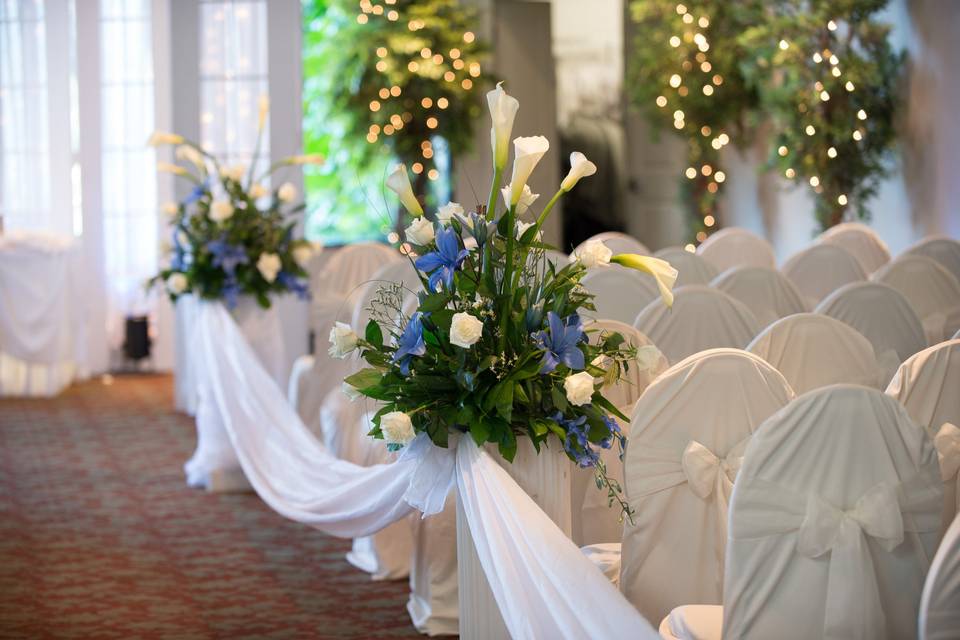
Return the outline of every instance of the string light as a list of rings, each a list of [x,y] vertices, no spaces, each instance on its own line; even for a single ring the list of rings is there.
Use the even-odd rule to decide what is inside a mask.
[[[832,146],[828,148],[827,153],[828,157],[832,159],[837,157],[837,152],[836,148]]]
[[[696,168],[692,167],[688,167],[685,172],[685,174],[688,179],[692,179],[696,178],[698,172],[697,172]]]
[[[848,201],[847,196],[843,194],[840,194],[837,199],[838,205],[839,203],[842,207],[843,206],[847,205]]]
[[[656,98],[656,102],[657,106],[662,108],[666,106],[668,101],[666,97],[661,95]]]
[[[695,253],[696,249],[694,245],[692,243],[688,243],[684,248],[687,252],[691,253]]]
[[[712,227],[715,223],[715,219],[713,215],[712,215],[707,214],[704,218],[704,225],[707,227]]]
[[[714,175],[714,180],[718,183],[723,183],[725,180],[725,173],[722,171],[716,171]]]

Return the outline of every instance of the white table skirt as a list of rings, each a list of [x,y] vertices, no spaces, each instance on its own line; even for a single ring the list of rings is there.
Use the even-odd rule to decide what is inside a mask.
[[[0,396],[55,396],[74,380],[88,375],[86,352],[86,321],[84,308],[82,255],[74,238],[50,234],[15,232],[0,236]]]

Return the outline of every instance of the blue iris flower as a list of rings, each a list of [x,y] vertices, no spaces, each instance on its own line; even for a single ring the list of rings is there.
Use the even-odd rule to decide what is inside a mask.
[[[188,264],[188,255],[190,248],[181,244],[179,236],[179,228],[174,228],[172,233],[173,255],[171,262],[171,269],[178,271],[184,271]]]
[[[561,362],[572,370],[582,370],[585,366],[584,353],[579,349],[579,344],[586,339],[582,323],[578,315],[574,313],[562,320],[555,312],[549,311],[548,316],[549,332],[541,331],[534,333],[532,337],[537,345],[546,351],[543,358],[540,373],[545,374],[552,372]]]
[[[454,272],[459,269],[470,252],[466,249],[461,250],[456,232],[451,228],[440,229],[436,236],[437,251],[428,253],[418,258],[415,263],[416,268],[425,273],[430,274],[428,284],[431,292],[437,291],[437,284],[442,280],[445,287],[448,291],[452,290],[454,281]]]
[[[622,432],[617,421],[608,416],[603,416],[602,420],[609,430],[609,435],[599,443],[602,448],[606,449],[610,448],[614,439],[622,439]]]
[[[563,417],[562,413],[558,412],[550,418],[562,427],[566,434],[564,445],[565,450],[577,463],[579,467],[586,468],[594,466],[599,459],[599,455],[592,447],[589,442],[587,433],[586,416],[581,416],[576,419],[567,419]]]
[[[236,267],[241,264],[248,264],[249,258],[244,247],[240,245],[233,245],[226,242],[224,235],[220,239],[209,242],[206,247],[213,255],[213,265],[222,268],[227,275],[232,277],[235,273]]]
[[[183,201],[183,205],[189,205],[194,203],[200,199],[208,190],[208,180],[206,180],[202,183],[195,186],[191,192]]]
[[[413,356],[422,356],[426,351],[426,347],[423,335],[422,312],[417,312],[412,315],[399,339],[397,349],[393,356],[393,363],[399,362],[402,375],[409,375],[410,364]]]
[[[304,300],[310,299],[310,293],[308,287],[295,276],[287,271],[281,271],[277,277],[277,281],[284,287],[296,295],[299,299]]]
[[[228,308],[232,309],[237,306],[239,296],[241,292],[239,283],[237,281],[234,276],[230,275],[225,280],[222,289],[222,294],[226,303]]]

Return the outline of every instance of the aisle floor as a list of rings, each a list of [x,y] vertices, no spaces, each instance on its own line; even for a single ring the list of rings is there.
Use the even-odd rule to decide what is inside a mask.
[[[350,544],[277,516],[253,494],[211,494],[185,487],[182,466],[196,444],[192,419],[173,410],[171,377],[164,376],[116,377],[110,385],[98,379],[74,386],[53,400],[0,400],[0,638],[385,638],[418,637],[405,611],[407,581],[374,582],[343,560]]]

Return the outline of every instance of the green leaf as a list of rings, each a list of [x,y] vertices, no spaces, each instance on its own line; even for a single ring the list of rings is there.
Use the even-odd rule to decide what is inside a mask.
[[[376,347],[382,347],[383,341],[383,335],[382,330],[378,323],[375,320],[371,319],[368,323],[365,330],[365,340]]]
[[[483,418],[474,420],[469,424],[470,433],[477,445],[481,446],[490,439],[491,432],[490,425]]]
[[[419,311],[426,313],[437,311],[446,307],[452,297],[446,293],[434,293],[427,296],[420,305]]]
[[[625,415],[612,403],[608,400],[598,391],[593,394],[591,399],[592,403],[605,409],[614,415],[629,423],[629,418]]]
[[[509,430],[504,433],[499,443],[499,451],[503,458],[512,463],[515,457],[517,450],[517,442],[515,434]]]
[[[378,386],[383,378],[383,374],[380,370],[372,368],[365,368],[345,378],[344,382],[362,391]]]
[[[568,403],[564,393],[559,390],[556,386],[551,386],[551,396],[554,405],[559,411],[564,412],[568,409]]]

